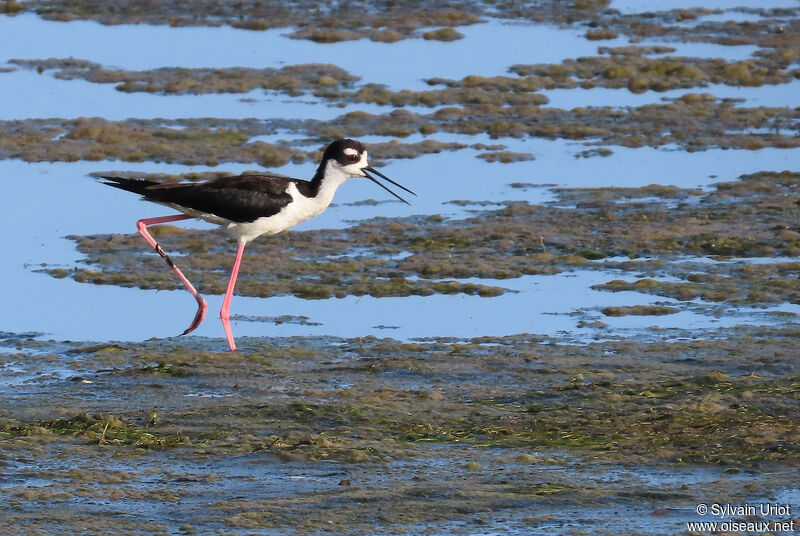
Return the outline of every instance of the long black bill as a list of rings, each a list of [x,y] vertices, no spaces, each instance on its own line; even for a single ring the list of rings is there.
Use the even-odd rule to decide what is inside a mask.
[[[387,177],[378,171],[371,167],[366,167],[361,170],[367,178],[381,187],[401,201],[409,205],[410,203],[369,174],[367,173],[372,173],[407,192],[416,196],[416,193],[398,183]]]

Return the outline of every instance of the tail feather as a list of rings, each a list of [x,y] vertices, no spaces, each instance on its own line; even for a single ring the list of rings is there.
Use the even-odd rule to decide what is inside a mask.
[[[104,180],[103,183],[104,184],[142,195],[146,195],[147,188],[160,184],[158,182],[142,179],[136,179],[113,176],[100,176],[99,178]]]

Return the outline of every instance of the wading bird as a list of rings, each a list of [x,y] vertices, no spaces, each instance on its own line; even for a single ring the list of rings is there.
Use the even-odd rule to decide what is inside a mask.
[[[377,176],[411,194],[416,194],[368,165],[366,147],[360,142],[350,139],[340,139],[328,144],[316,173],[310,181],[267,174],[258,174],[219,178],[202,183],[184,184],[161,184],[153,181],[110,176],[102,176],[105,184],[141,195],[143,199],[170,207],[183,214],[143,219],[137,222],[138,232],[164,259],[197,301],[198,308],[192,323],[181,335],[189,333],[198,327],[203,320],[208,306],[205,300],[147,231],[148,226],[187,219],[196,218],[223,226],[228,233],[238,241],[237,252],[220,313],[223,326],[231,352],[237,349],[230,326],[230,305],[245,245],[262,234],[273,235],[320,214],[329,206],[338,187],[351,177],[366,177],[380,186],[404,203],[408,202],[377,180]]]

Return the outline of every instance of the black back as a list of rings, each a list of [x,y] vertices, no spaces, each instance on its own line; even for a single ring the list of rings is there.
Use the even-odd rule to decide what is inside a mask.
[[[360,141],[349,139],[338,139],[328,145],[323,154],[321,162],[313,178],[309,181],[268,174],[243,175],[232,177],[222,177],[203,183],[175,184],[161,184],[153,181],[110,176],[100,177],[106,180],[105,184],[142,195],[145,200],[192,209],[196,211],[217,216],[238,223],[254,221],[259,218],[272,216],[280,212],[293,199],[287,190],[290,183],[294,183],[298,191],[306,197],[316,197],[322,182],[327,162],[332,158],[344,165],[353,163],[353,156],[345,154],[345,148],[351,148],[357,151],[357,161],[366,148]]]
[[[250,222],[262,217],[274,216],[293,199],[287,191],[290,182],[295,182],[300,192],[306,195],[311,193],[310,182],[273,175],[243,175],[233,177],[222,177],[200,184],[161,184],[146,180],[115,177],[102,177],[107,180],[106,184],[142,195],[144,199],[152,202],[175,205],[224,218],[236,222]]]

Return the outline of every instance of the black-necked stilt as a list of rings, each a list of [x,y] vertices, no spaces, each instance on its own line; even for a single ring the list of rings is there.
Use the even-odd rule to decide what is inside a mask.
[[[350,139],[339,139],[327,146],[314,177],[309,181],[265,174],[218,178],[204,183],[186,184],[162,184],[152,181],[109,176],[102,176],[108,185],[139,194],[146,200],[165,205],[184,213],[179,215],[142,219],[137,222],[138,232],[165,260],[198,302],[198,310],[191,324],[182,334],[186,334],[196,329],[205,317],[207,303],[159,245],[147,231],[147,226],[192,218],[198,218],[224,226],[228,233],[238,239],[238,248],[220,313],[223,326],[231,351],[237,350],[230,326],[230,305],[244,249],[247,242],[263,234],[273,235],[320,214],[329,206],[338,187],[350,177],[366,177],[405,203],[409,203],[377,180],[375,175],[414,195],[412,191],[383,175],[368,164],[366,147],[360,142]]]

